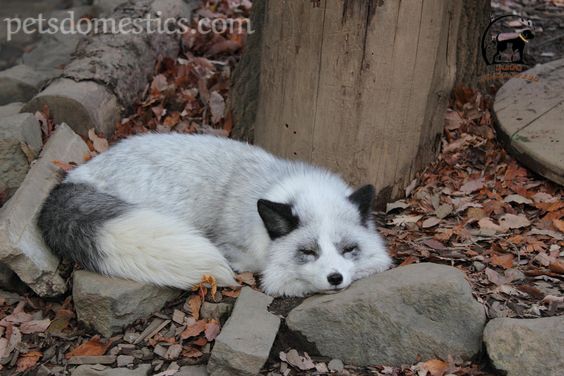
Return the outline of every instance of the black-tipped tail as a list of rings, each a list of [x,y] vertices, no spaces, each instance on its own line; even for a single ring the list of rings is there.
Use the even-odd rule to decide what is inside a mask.
[[[94,187],[86,184],[62,183],[54,188],[44,203],[38,217],[37,223],[44,240],[54,253],[63,258],[67,258],[78,263],[89,270],[98,271],[102,256],[96,244],[97,235],[100,228],[104,223],[125,213],[130,205],[117,197],[97,191]]]

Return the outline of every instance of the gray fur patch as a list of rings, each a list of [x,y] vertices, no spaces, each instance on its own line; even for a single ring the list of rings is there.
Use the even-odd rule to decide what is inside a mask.
[[[69,259],[92,271],[99,271],[99,266],[102,256],[96,244],[96,239],[100,228],[104,223],[125,213],[130,205],[117,197],[97,191],[94,187],[85,184],[61,183],[53,189],[44,203],[38,217],[37,223],[44,240],[54,253],[60,257]]]

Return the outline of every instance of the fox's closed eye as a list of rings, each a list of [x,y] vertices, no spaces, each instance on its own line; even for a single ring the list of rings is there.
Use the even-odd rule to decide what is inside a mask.
[[[343,256],[344,255],[357,251],[359,251],[359,249],[357,245],[352,245],[344,248],[342,254],[343,252]]]
[[[316,250],[304,248],[303,249],[299,249],[299,252],[305,255],[312,256],[316,256],[317,254]]]

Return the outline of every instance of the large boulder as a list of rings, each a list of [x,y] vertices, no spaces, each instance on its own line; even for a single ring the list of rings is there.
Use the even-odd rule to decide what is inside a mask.
[[[445,358],[450,355],[468,359],[480,351],[482,332],[486,318],[483,307],[473,298],[470,286],[466,280],[464,273],[453,267],[425,263],[401,267],[358,281],[346,290],[337,294],[311,297],[290,312],[285,323],[291,331],[299,333],[315,346],[321,355],[341,359],[347,364],[362,365],[384,364],[397,366],[416,362],[419,355],[423,360],[438,357]]]
[[[36,225],[36,218],[44,200],[52,188],[59,182],[58,169],[52,162],[56,160],[67,163],[72,162],[80,164],[89,153],[89,149],[85,142],[66,125],[61,123],[45,145],[38,160],[34,162],[21,185],[14,195],[0,210],[0,262],[5,264],[18,275],[20,279],[35,291],[39,296],[54,296],[66,292],[66,284],[58,272],[59,259],[53,255],[43,241]]]
[[[488,354],[496,369],[505,371],[508,376],[553,376],[562,375],[564,371],[564,316],[546,318],[530,319],[497,318],[490,321],[487,325],[484,332],[484,340]]]
[[[244,286],[234,306],[232,314],[222,329],[221,333],[216,339],[208,365],[208,370],[211,376],[224,376],[237,375],[246,376],[257,375],[267,360],[272,346],[280,325],[280,319],[268,311],[268,307],[274,298]]]
[[[161,309],[167,301],[175,299],[181,291],[173,289],[151,285],[142,284],[134,281],[118,278],[107,277],[99,274],[81,270],[74,273],[73,282],[73,299],[79,320],[92,327],[104,336],[108,337],[121,330],[125,326],[140,318],[144,318]]]

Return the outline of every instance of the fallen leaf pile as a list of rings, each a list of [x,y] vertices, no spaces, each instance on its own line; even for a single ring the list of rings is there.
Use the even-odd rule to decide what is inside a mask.
[[[451,107],[446,115],[442,151],[437,161],[427,168],[406,191],[408,198],[387,205],[386,226],[380,230],[387,238],[392,255],[403,265],[425,261],[453,265],[466,272],[477,296],[487,307],[489,317],[542,317],[562,314],[564,307],[562,303],[564,268],[562,246],[564,242],[564,205],[561,188],[525,169],[506,153],[496,140],[490,111],[491,103],[477,91],[458,87],[455,91]]]
[[[237,62],[246,38],[246,24],[239,21],[249,17],[251,5],[249,0],[237,1],[206,1],[195,13],[195,18],[191,28],[183,37],[183,53],[175,60],[167,59],[160,61],[155,69],[156,74],[147,88],[145,99],[134,109],[133,114],[123,119],[118,125],[112,141],[134,134],[155,131],[165,133],[173,131],[183,133],[206,133],[224,136],[229,136],[233,125],[230,111],[226,111],[229,91],[230,78],[234,67]],[[196,25],[204,19],[212,20],[221,19],[232,19],[235,27],[226,29],[225,33],[203,33]]]

